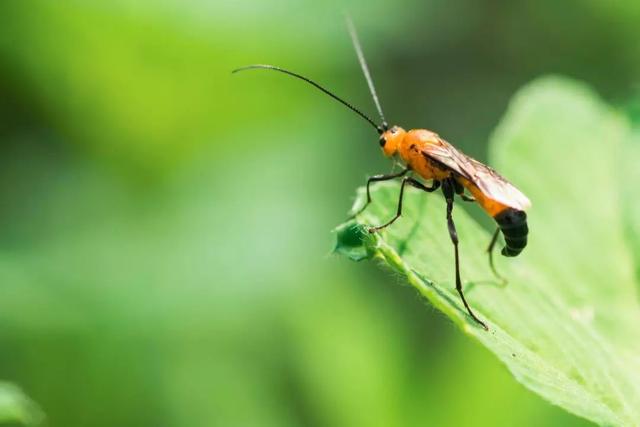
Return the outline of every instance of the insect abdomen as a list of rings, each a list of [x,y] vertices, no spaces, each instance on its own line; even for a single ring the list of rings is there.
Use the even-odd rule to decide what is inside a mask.
[[[502,255],[509,257],[515,257],[524,249],[527,243],[528,228],[526,218],[526,213],[523,211],[511,208],[507,208],[494,217],[505,239],[506,245],[502,250]]]

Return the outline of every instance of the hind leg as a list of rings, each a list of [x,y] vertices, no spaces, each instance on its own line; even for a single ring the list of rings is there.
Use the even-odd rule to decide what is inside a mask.
[[[500,232],[500,228],[496,228],[489,245],[487,249],[488,254],[489,258],[489,264],[492,271],[496,278],[501,281],[503,285],[507,285],[507,280],[500,274],[498,272],[495,267],[493,257],[493,250],[498,238]]]

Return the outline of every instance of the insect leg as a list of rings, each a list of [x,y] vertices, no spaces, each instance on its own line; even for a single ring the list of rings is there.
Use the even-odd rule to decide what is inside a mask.
[[[414,187],[422,190],[426,192],[432,192],[438,189],[441,185],[440,181],[434,180],[431,187],[426,186],[420,182],[413,178],[409,177],[408,179],[407,177],[408,184],[412,185]]]
[[[453,180],[454,190],[455,188],[455,193],[459,195],[461,197],[463,201],[470,202],[475,202],[476,200],[474,197],[466,195],[464,192],[464,187],[457,181]]]
[[[507,280],[502,275],[498,273],[494,265],[493,256],[493,250],[498,238],[500,231],[499,226],[495,231],[493,235],[487,250],[489,257],[489,261],[490,267],[494,275],[505,285],[507,284]]]
[[[456,289],[460,296],[467,311],[472,318],[486,330],[489,330],[485,323],[480,320],[473,312],[468,304],[464,295],[460,277],[459,261],[458,238],[456,228],[452,217],[452,213],[454,198],[454,189],[450,180],[445,180],[443,183],[443,193],[444,193],[447,205],[447,220],[449,235],[454,246],[455,262],[455,269]]]
[[[435,180],[431,187],[428,187],[411,177],[405,177],[402,182],[399,199],[397,211],[396,215],[392,219],[386,223],[380,226],[374,227],[369,228],[369,232],[373,233],[385,228],[390,225],[401,216],[402,212],[402,205],[405,185],[408,184],[412,186],[427,192],[431,192],[435,190],[440,187],[440,182]]]
[[[404,175],[411,169],[406,168],[400,172],[389,174],[381,174],[372,176],[368,178],[366,186],[367,201],[362,208],[351,216],[351,219],[363,212],[371,202],[370,190],[370,186],[372,182],[378,182],[390,180]]]
[[[373,227],[369,228],[369,233],[373,233],[383,229],[390,225],[401,216],[402,210],[402,205],[405,185],[413,178],[405,177],[402,181],[396,215],[389,221],[381,226]]]

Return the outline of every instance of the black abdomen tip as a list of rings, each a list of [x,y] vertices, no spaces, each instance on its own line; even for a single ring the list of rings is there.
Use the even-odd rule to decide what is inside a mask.
[[[510,208],[508,208],[494,217],[505,239],[506,245],[502,250],[502,255],[509,257],[517,256],[527,245],[528,226],[526,220],[526,212]]]

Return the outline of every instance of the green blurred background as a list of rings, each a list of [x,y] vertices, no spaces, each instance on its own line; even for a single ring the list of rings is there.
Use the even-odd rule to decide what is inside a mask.
[[[405,127],[430,127],[473,156],[486,161],[486,142],[516,88],[543,73],[562,73],[588,82],[612,104],[624,103],[640,72],[640,5],[633,1],[570,1],[384,0],[350,2],[177,0],[88,2],[79,0],[3,0],[0,11],[0,378],[17,384],[40,405],[50,426],[583,426],[589,424],[550,405],[519,385],[487,351],[468,339],[396,277],[370,263],[355,264],[330,255],[332,227],[345,219],[355,191],[369,174],[389,171],[390,165],[380,154],[376,135],[361,119],[298,82],[275,73],[255,72],[231,76],[230,69],[251,63],[274,63],[315,78],[373,115],[374,109],[345,28],[342,13],[346,8],[356,22],[388,119]]]

